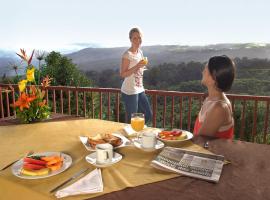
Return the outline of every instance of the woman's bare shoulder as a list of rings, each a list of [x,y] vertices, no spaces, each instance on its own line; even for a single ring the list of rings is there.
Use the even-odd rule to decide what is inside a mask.
[[[210,112],[212,113],[210,114],[215,114],[216,116],[225,115],[227,114],[228,106],[227,104],[226,106],[226,103],[222,101],[217,101],[213,106]]]
[[[122,58],[126,58],[126,59],[130,58],[131,54],[132,53],[128,50],[130,49],[126,50],[124,53],[123,51]]]

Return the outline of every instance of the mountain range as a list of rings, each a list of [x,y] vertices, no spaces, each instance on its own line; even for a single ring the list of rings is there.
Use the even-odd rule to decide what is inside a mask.
[[[201,62],[206,62],[211,56],[218,55],[227,55],[233,58],[237,57],[242,58],[242,57],[253,58],[263,58],[270,59],[270,44],[265,44],[261,45],[250,43],[248,44],[222,44],[203,46],[190,46],[168,45],[148,46],[142,47],[144,55],[148,57],[150,67],[159,65],[165,63],[171,63],[178,64],[184,62],[196,61]],[[70,58],[77,64],[80,70],[85,71],[100,71],[106,69],[119,69],[122,54],[127,50],[127,47],[120,47],[118,48],[88,48],[66,55]]]
[[[149,61],[149,66],[156,66],[165,63],[171,63],[178,64],[184,62],[196,61],[201,62],[206,62],[211,56],[218,55],[227,55],[233,58],[237,57],[242,58],[242,57],[253,58],[270,59],[270,44],[263,44],[247,43],[245,44],[219,44],[203,46],[192,46],[170,45],[142,46],[142,49],[144,53],[144,56],[147,56]],[[121,57],[124,52],[129,48],[127,47],[105,48],[86,48],[69,54],[65,54],[65,56],[69,57],[78,67],[82,71],[101,71],[105,69],[119,69],[121,62]],[[0,50],[0,75],[6,73],[7,75],[12,74],[12,70],[9,63],[19,62],[14,52]]]

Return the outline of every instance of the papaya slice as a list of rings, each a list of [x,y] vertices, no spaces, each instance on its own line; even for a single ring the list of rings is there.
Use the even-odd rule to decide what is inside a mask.
[[[47,166],[55,164],[59,162],[62,162],[63,160],[63,158],[58,156],[57,157],[53,157],[55,158],[47,162],[46,166],[47,164]]]
[[[45,157],[41,157],[41,160],[48,162],[55,159],[55,157],[60,157],[58,156],[43,156]]]
[[[62,166],[63,162],[62,164],[62,161],[55,163],[51,165],[48,165],[47,168],[51,169],[53,171],[59,170]]]

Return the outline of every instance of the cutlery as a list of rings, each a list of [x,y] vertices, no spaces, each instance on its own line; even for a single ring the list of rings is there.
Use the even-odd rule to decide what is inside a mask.
[[[65,185],[74,179],[75,179],[88,170],[90,168],[85,168],[76,173],[71,177],[56,187],[49,192],[52,193],[56,191],[61,187]]]
[[[6,169],[15,163],[19,160],[21,159],[18,159],[10,163],[1,169],[0,171],[2,171]],[[23,158],[31,155],[35,152],[34,151],[29,151],[26,155],[25,153],[25,157],[24,155]]]

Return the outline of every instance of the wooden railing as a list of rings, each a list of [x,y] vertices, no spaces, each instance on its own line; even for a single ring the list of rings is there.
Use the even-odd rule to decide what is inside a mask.
[[[126,117],[123,105],[120,100],[120,89],[110,88],[71,87],[63,86],[49,86],[47,90],[46,98],[48,103],[51,107],[53,113],[57,113],[103,119],[124,122]],[[149,95],[153,113],[152,124],[149,124],[154,127],[173,128],[179,128],[192,131],[195,120],[206,94],[201,93],[152,90],[145,91]],[[269,110],[270,96],[261,96],[239,95],[227,94],[232,103],[234,114],[236,132],[236,139],[245,140],[262,143],[270,143],[269,118]],[[12,85],[0,84],[0,119],[8,118],[16,116],[14,109],[9,105],[15,102],[16,95],[18,95],[18,89],[17,85]]]

